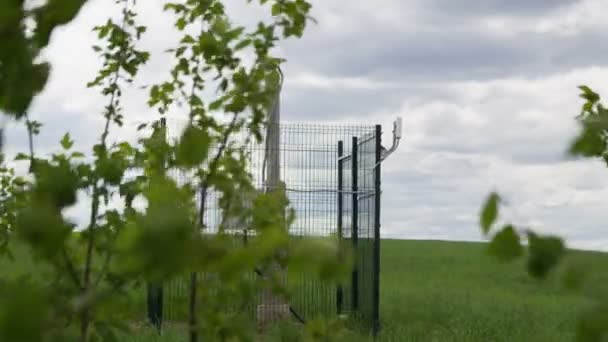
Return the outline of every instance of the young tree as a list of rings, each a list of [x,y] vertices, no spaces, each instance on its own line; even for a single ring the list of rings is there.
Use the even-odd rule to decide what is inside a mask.
[[[303,263],[298,251],[309,251],[311,246],[293,245],[285,229],[293,219],[284,191],[256,193],[247,169],[246,144],[262,138],[267,114],[277,94],[279,79],[277,71],[283,60],[272,54],[273,48],[282,38],[301,37],[309,19],[310,4],[303,0],[262,0],[256,1],[270,11],[270,19],[250,28],[233,23],[221,0],[188,0],[164,3],[165,11],[172,14],[181,36],[171,51],[174,62],[170,79],[150,87],[148,105],[158,113],[139,129],[147,133],[134,145],[124,141],[109,141],[111,129],[122,125],[126,115],[121,104],[124,90],[137,83],[136,76],[151,55],[136,46],[147,27],[138,24],[135,0],[114,0],[122,10],[118,21],[110,19],[95,28],[99,42],[93,46],[104,63],[88,87],[98,89],[107,101],[101,112],[104,122],[98,141],[89,155],[77,150],[67,132],[60,143],[63,151],[47,157],[36,153],[34,140],[42,125],[28,118],[27,111],[33,97],[44,88],[50,65],[40,62],[40,50],[47,45],[54,28],[72,20],[86,1],[82,0],[50,0],[38,7],[28,8],[25,1],[3,2],[0,14],[0,110],[25,123],[29,134],[29,151],[16,158],[30,164],[30,182],[17,177],[7,168],[0,169],[3,237],[15,236],[28,247],[48,272],[44,280],[33,279],[22,287],[18,280],[0,290],[4,292],[0,309],[0,340],[89,341],[94,339],[115,340],[117,331],[125,328],[125,314],[121,304],[139,281],[163,282],[186,273],[191,273],[189,324],[190,340],[209,339],[252,339],[256,330],[241,313],[221,310],[227,300],[242,305],[252,302],[260,289],[280,286],[272,277],[253,280],[245,275],[257,268],[276,263],[322,269],[325,277],[341,276],[332,249],[324,253],[325,243],[313,246],[326,257],[314,265]],[[218,192],[223,216],[218,235],[200,234],[204,228],[205,200],[209,191]],[[249,224],[243,229],[255,231],[257,239],[246,246],[237,249],[224,230],[227,219],[237,216]],[[76,204],[80,193],[86,193],[90,200],[89,219],[86,227],[79,227],[65,218],[64,210]],[[167,141],[166,115],[170,111],[187,113],[188,123],[177,141]],[[255,193],[251,207],[237,205],[243,193]],[[191,175],[185,183],[178,183],[171,174],[176,171]],[[200,272],[217,275],[201,284],[196,275]],[[137,170],[137,177],[127,177],[127,170]],[[138,200],[146,204],[142,208],[133,204]],[[109,204],[122,203],[118,210]]]

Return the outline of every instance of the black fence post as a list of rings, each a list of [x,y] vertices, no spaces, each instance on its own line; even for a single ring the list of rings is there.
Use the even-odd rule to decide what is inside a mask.
[[[373,296],[372,300],[373,306],[373,328],[372,328],[374,337],[379,333],[380,327],[379,307],[380,297],[380,248],[381,240],[380,231],[381,187],[381,169],[382,151],[381,140],[382,130],[380,125],[376,125],[375,134],[375,157],[374,180],[374,233],[373,260],[374,264],[373,273]]]
[[[338,244],[338,248],[340,255],[344,252],[342,251],[343,227],[343,161],[342,159],[344,151],[343,150],[343,141],[338,141],[338,181],[337,188],[338,186],[337,201],[337,222]],[[342,313],[343,301],[343,289],[342,284],[338,284],[336,293],[336,297],[337,313],[340,314]]]
[[[147,283],[147,305],[148,319],[151,324],[156,327],[159,333],[160,333],[162,329],[163,309],[163,283]],[[161,128],[165,136],[165,140],[167,140],[167,127],[165,118],[160,118],[160,124]]]
[[[352,217],[352,240],[355,259],[352,275],[352,302],[353,310],[358,310],[359,294],[359,274],[358,235],[359,222],[358,207],[358,152],[358,138],[353,136],[352,141],[351,161],[352,171]]]
[[[148,319],[151,324],[159,330],[159,334],[162,329],[163,307],[163,287],[160,285],[148,283],[147,288],[147,297]]]

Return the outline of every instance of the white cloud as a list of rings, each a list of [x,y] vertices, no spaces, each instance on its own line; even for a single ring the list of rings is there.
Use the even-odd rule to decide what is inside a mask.
[[[290,86],[302,88],[310,88],[323,90],[336,91],[353,89],[356,90],[372,90],[396,88],[400,87],[399,83],[395,82],[384,82],[362,77],[329,77],[312,73],[301,73],[291,76],[285,81],[286,86]]]
[[[411,100],[405,101],[401,108],[391,113],[379,113],[383,117],[403,115],[405,126],[404,148],[387,161],[388,174],[383,184],[391,184],[385,192],[385,220],[386,236],[415,236],[419,238],[454,238],[481,239],[477,222],[470,214],[476,214],[486,194],[495,189],[503,193],[511,202],[507,212],[516,223],[533,224],[541,231],[557,233],[574,242],[575,247],[590,247],[608,249],[608,236],[603,234],[603,223],[608,217],[604,209],[608,191],[607,168],[600,162],[568,160],[565,153],[568,144],[578,129],[574,117],[578,112],[581,104],[576,86],[585,82],[606,94],[608,83],[601,81],[608,76],[607,68],[587,68],[534,79],[514,78],[485,81],[457,82],[435,85],[446,90],[442,96],[434,100],[413,105]]]

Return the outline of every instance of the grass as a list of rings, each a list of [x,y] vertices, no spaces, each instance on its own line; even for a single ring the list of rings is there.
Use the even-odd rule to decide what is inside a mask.
[[[485,255],[485,245],[477,243],[422,241],[382,240],[381,286],[381,311],[382,329],[379,341],[572,341],[576,327],[575,320],[579,314],[594,304],[594,298],[608,295],[608,254],[572,251],[564,262],[575,261],[584,264],[590,276],[580,291],[567,290],[560,280],[561,270],[557,270],[545,281],[534,280],[526,273],[524,260],[504,265]],[[168,328],[162,336],[157,336],[152,330],[143,330],[134,336],[124,338],[128,342],[152,341],[163,342],[185,341],[185,336],[182,331]],[[28,272],[34,268],[28,260],[21,265],[16,267],[0,262],[0,270],[15,269]]]
[[[568,290],[563,286],[558,269],[547,281],[536,281],[526,274],[524,261],[507,264],[503,264],[485,255],[484,244],[455,242],[384,240],[382,246],[381,293],[382,341],[573,341],[576,317],[593,303],[593,298],[606,293],[605,285],[608,278],[608,255],[598,253],[570,252],[565,264],[574,260],[585,264],[592,275],[580,292]]]

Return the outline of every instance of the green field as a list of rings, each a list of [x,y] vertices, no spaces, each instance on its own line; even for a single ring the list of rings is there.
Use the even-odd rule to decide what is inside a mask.
[[[577,291],[568,290],[562,285],[559,268],[546,281],[537,281],[527,275],[523,261],[510,264],[502,264],[487,256],[484,244],[454,242],[382,240],[381,288],[381,316],[382,324],[381,341],[572,341],[576,327],[575,318],[594,304],[594,299],[608,294],[608,254],[572,251],[564,262],[575,261],[584,265],[589,276],[582,289]],[[161,338],[144,329],[139,332],[137,337],[126,338],[126,341],[149,341],[170,342],[186,340],[181,333],[170,329]],[[28,261],[19,267],[23,270],[32,270]],[[4,272],[10,266],[0,263]]]
[[[571,252],[564,263],[575,261],[585,265],[590,275],[583,288],[577,292],[564,288],[559,269],[546,281],[536,281],[527,275],[523,261],[510,264],[502,264],[487,256],[484,244],[454,242],[385,240],[382,245],[381,294],[381,309],[383,325],[382,340],[387,341],[572,341],[576,327],[574,321],[580,313],[594,303],[593,299],[608,292],[608,255],[599,253]]]

